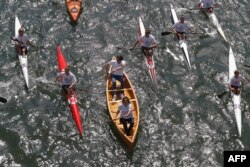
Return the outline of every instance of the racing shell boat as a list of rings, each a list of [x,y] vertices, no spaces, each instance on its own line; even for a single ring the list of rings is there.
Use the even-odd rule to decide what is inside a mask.
[[[73,90],[70,94],[66,94],[66,98],[69,104],[70,109],[75,123],[79,132],[80,137],[82,137],[83,133],[82,123],[77,100],[77,94],[75,90]],[[67,65],[66,59],[65,59],[63,54],[60,48],[60,46],[56,46],[56,50],[58,66],[59,72],[64,72],[64,70]]]
[[[22,69],[22,71],[25,81],[27,88],[28,90],[29,88],[29,81],[28,66],[28,61],[26,53],[25,55],[20,55],[18,54],[19,61]],[[19,34],[18,32],[21,27],[20,21],[19,20],[17,16],[15,16],[15,37]]]

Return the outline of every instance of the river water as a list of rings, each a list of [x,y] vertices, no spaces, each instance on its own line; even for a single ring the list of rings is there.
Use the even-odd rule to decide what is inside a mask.
[[[215,167],[223,166],[223,150],[249,150],[250,144],[250,139],[249,87],[245,86],[242,95],[242,137],[239,139],[232,107],[232,103],[228,94],[219,100],[216,95],[226,90],[228,71],[228,44],[224,42],[202,12],[195,10],[186,10],[196,5],[196,1],[166,0],[138,0],[134,1],[116,0],[88,0],[85,4],[77,25],[70,24],[64,1],[60,0],[0,0],[0,36],[1,40],[0,51],[0,83],[1,96],[7,98],[8,102],[0,105],[0,166],[12,167],[17,166],[63,166],[67,167],[86,166],[169,166],[173,167],[182,166],[188,167],[207,166]],[[136,91],[140,107],[140,127],[136,144],[132,152],[129,152],[112,129],[106,105],[104,72],[103,67],[112,57],[120,53],[127,62],[126,70]],[[250,13],[248,0],[221,0],[221,5],[215,12],[235,55],[237,66],[245,77],[250,79],[249,68],[243,66],[249,56],[249,33]],[[78,80],[78,95],[81,115],[83,120],[84,136],[82,141],[79,137],[68,106],[61,96],[59,87],[50,83],[54,80],[57,74],[57,66],[55,48],[56,44],[60,44],[63,52]],[[143,58],[138,48],[131,51],[126,50],[135,42],[139,15],[146,27],[150,28],[158,43],[159,48],[154,52],[158,88],[154,90]],[[173,35],[161,36],[161,31],[168,31],[171,25],[170,4],[174,5],[177,15],[185,15],[187,21],[193,25],[196,32],[208,33],[208,35],[188,35],[188,47],[193,71],[189,72],[182,53]],[[17,14],[28,35],[38,48],[31,48],[28,55],[31,90],[27,92],[19,63],[10,37],[14,35],[14,22],[15,14]]]

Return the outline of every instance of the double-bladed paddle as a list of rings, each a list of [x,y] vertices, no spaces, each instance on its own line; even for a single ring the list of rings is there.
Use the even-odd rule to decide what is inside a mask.
[[[161,32],[161,35],[165,35],[174,34],[176,33],[169,31],[164,31],[166,32]],[[207,34],[209,33],[205,33],[193,32],[189,32],[184,34],[201,34],[202,35]]]
[[[8,102],[6,101],[8,100],[2,97],[0,97],[0,102],[4,103]]]

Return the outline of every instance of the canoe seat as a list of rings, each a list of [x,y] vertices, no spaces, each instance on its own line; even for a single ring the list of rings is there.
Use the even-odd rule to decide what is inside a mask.
[[[109,103],[113,103],[122,102],[122,100],[118,100],[114,101],[109,101]],[[135,99],[130,99],[130,102],[135,101],[137,100]]]
[[[125,90],[123,91],[130,90],[134,90],[131,88],[123,88],[125,89],[112,90],[108,90],[108,92],[121,91],[122,91]]]

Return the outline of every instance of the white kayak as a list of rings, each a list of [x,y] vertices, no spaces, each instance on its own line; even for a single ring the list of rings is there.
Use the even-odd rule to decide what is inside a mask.
[[[200,9],[202,10],[212,23],[213,25],[216,29],[222,38],[227,42],[227,40],[223,31],[221,27],[215,14],[213,13],[215,12],[210,13],[206,12],[206,11],[203,7],[202,9],[202,4],[201,2],[201,7]]]
[[[182,50],[184,55],[189,68],[191,69],[191,65],[189,55],[187,48],[187,42],[182,40],[177,41],[179,42],[179,45]],[[173,25],[177,23],[178,21],[179,23],[179,20],[175,11],[171,3],[171,9],[172,23]]]
[[[157,85],[156,78],[155,66],[154,61],[154,56],[148,57],[148,58],[142,53],[143,56],[145,60],[146,64],[147,67],[151,78],[152,83],[154,87],[155,89]],[[141,18],[139,16],[139,26],[138,39],[142,36],[146,35],[145,34],[145,28]]]
[[[232,102],[233,102],[233,106],[235,117],[236,122],[239,135],[241,138],[242,121],[242,117],[240,104],[241,100],[241,94],[237,95],[231,92]],[[230,83],[230,79],[234,76],[234,71],[237,69],[234,55],[233,54],[231,47],[229,47],[229,81]]]
[[[23,74],[27,88],[29,89],[29,83],[28,66],[27,55],[18,55],[20,64],[22,69]],[[17,16],[15,16],[15,38],[18,34],[18,30],[22,27],[21,26],[20,22]]]

